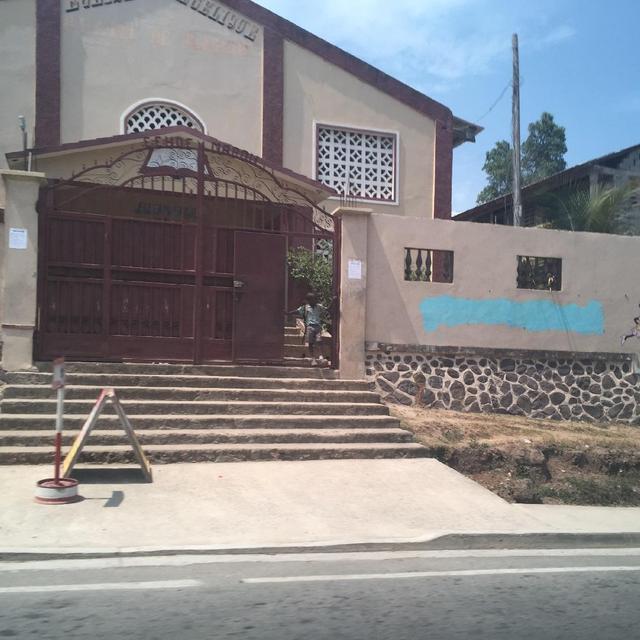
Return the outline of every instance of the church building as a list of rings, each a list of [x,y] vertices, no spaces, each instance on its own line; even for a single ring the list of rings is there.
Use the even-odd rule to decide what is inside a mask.
[[[0,0],[0,171],[0,318],[4,368],[17,368],[63,355],[76,360],[204,363],[217,362],[284,362],[284,312],[299,304],[299,291],[287,275],[287,251],[297,247],[331,247],[334,260],[339,260],[340,219],[332,214],[344,203],[378,213],[430,219],[450,219],[453,147],[472,141],[481,128],[453,115],[449,108],[249,0]]]

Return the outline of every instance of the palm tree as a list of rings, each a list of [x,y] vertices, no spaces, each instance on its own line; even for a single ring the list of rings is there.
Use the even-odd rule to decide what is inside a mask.
[[[547,194],[553,198],[555,205],[549,221],[550,228],[559,229],[615,234],[624,231],[619,228],[619,214],[624,211],[625,206],[631,197],[640,193],[640,188],[637,182],[630,182],[625,185],[616,187],[608,187],[598,186],[593,189],[582,187],[574,187],[563,195]]]

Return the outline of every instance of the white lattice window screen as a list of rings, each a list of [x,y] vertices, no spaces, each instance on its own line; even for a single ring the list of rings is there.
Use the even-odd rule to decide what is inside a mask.
[[[324,184],[333,188],[341,194],[358,198],[394,201],[396,196],[395,177],[396,135],[375,133],[332,127],[319,126],[318,131],[318,144],[317,179]]]
[[[186,126],[202,132],[204,128],[197,118],[183,109],[174,105],[162,103],[155,103],[153,104],[146,104],[136,109],[129,114],[126,119],[126,133],[134,133],[176,126]]]

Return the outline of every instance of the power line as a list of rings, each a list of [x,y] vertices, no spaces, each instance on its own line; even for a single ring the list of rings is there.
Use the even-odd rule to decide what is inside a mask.
[[[485,117],[489,115],[502,99],[508,90],[512,85],[512,81],[509,81],[502,91],[499,96],[494,102],[488,110],[480,117],[476,119],[477,122],[482,121]]]
[[[498,97],[487,111],[480,117],[474,120],[476,122],[482,121],[485,118],[491,113],[504,97],[506,93],[513,85],[512,80],[510,80],[506,85]],[[524,77],[521,77],[521,83],[520,81],[521,88],[525,83]]]

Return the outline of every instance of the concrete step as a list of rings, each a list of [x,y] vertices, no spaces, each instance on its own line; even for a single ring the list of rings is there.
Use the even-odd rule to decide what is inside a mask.
[[[324,379],[320,377],[254,377],[230,375],[220,375],[164,374],[159,371],[145,374],[108,372],[97,371],[89,373],[71,373],[67,371],[67,384],[74,386],[82,385],[102,388],[113,387],[150,387],[232,389],[268,389],[370,391],[371,386],[368,382],[361,380]],[[9,385],[39,385],[50,387],[52,374],[33,372],[5,373],[5,382]],[[326,369],[313,369],[309,371],[322,374],[327,373]]]
[[[374,429],[398,428],[400,423],[399,419],[386,415],[345,416],[341,415],[239,415],[226,414],[222,415],[131,415],[131,422],[134,430],[207,429]],[[46,430],[53,432],[56,418],[53,414],[0,414],[0,431],[16,430]],[[65,415],[64,421],[65,429],[80,429],[85,422],[88,414],[83,415]],[[96,427],[106,429],[119,425],[117,415],[105,414],[99,418]]]
[[[387,429],[260,429],[251,430],[231,429],[202,429],[144,430],[139,433],[138,437],[142,445],[177,444],[282,443],[310,443],[409,442],[413,441],[413,434],[400,428]],[[53,441],[53,435],[43,430],[0,431],[0,446],[23,447],[37,447],[50,446]],[[127,437],[121,429],[97,429],[92,431],[88,443],[93,446],[122,445],[127,444]],[[78,429],[63,432],[63,446],[70,447],[78,434]]]
[[[350,416],[373,415],[388,415],[389,411],[388,407],[380,403],[320,402],[249,402],[245,401],[223,402],[210,401],[140,400],[123,400],[122,405],[128,416],[143,415],[221,415],[225,414],[242,415],[333,415]],[[13,414],[53,414],[56,409],[56,399],[3,399],[1,406],[2,416]],[[88,415],[94,405],[94,400],[69,400],[64,403],[65,415]],[[104,409],[105,414],[114,413],[113,407],[109,402]]]
[[[339,380],[336,372],[325,368],[304,368],[306,348],[298,343],[299,335],[287,337],[287,347],[293,366],[129,364],[111,363],[67,363],[64,448],[68,449],[86,420],[102,388],[115,388],[151,463],[239,461],[248,460],[302,460],[340,458],[389,458],[426,456],[426,449],[413,442],[413,434],[400,428],[400,421],[394,417],[365,380]],[[51,366],[44,363],[39,371],[5,374],[0,411],[0,464],[51,464],[56,401],[51,385]],[[107,404],[81,457],[81,462],[99,464],[128,464],[134,462],[133,454],[111,405]]]
[[[200,365],[157,363],[124,363],[82,362],[66,362],[65,367],[66,373],[102,373],[138,375],[170,375],[174,376],[189,375],[251,377],[337,379],[337,372],[329,368],[310,367],[310,359],[294,358],[285,358],[284,366],[235,365],[231,364],[209,365]],[[52,363],[37,363],[37,370],[44,373],[52,373]]]
[[[338,402],[361,403],[380,403],[379,394],[367,391],[284,389],[206,388],[190,387],[161,387],[121,386],[108,385],[114,388],[121,400],[164,400],[187,401],[211,401],[298,402]],[[55,399],[56,392],[48,386],[40,385],[9,385],[3,391],[3,400]],[[65,392],[65,400],[88,400],[95,401],[101,392],[102,386],[67,385]]]
[[[411,443],[366,443],[354,444],[332,443],[301,443],[261,444],[252,443],[248,444],[211,444],[153,445],[144,447],[145,453],[152,464],[163,464],[185,462],[221,462],[279,460],[300,460],[366,458],[405,458],[426,457],[428,450],[419,444]],[[80,458],[80,463],[118,464],[127,464],[135,461],[133,452],[129,446],[86,446]],[[0,447],[0,464],[50,464],[52,460],[51,447]]]
[[[306,358],[309,356],[309,349],[307,345],[300,343],[289,343],[285,345],[285,355],[289,357]],[[317,354],[323,353],[325,357],[329,354],[324,353],[322,347],[319,347]]]

